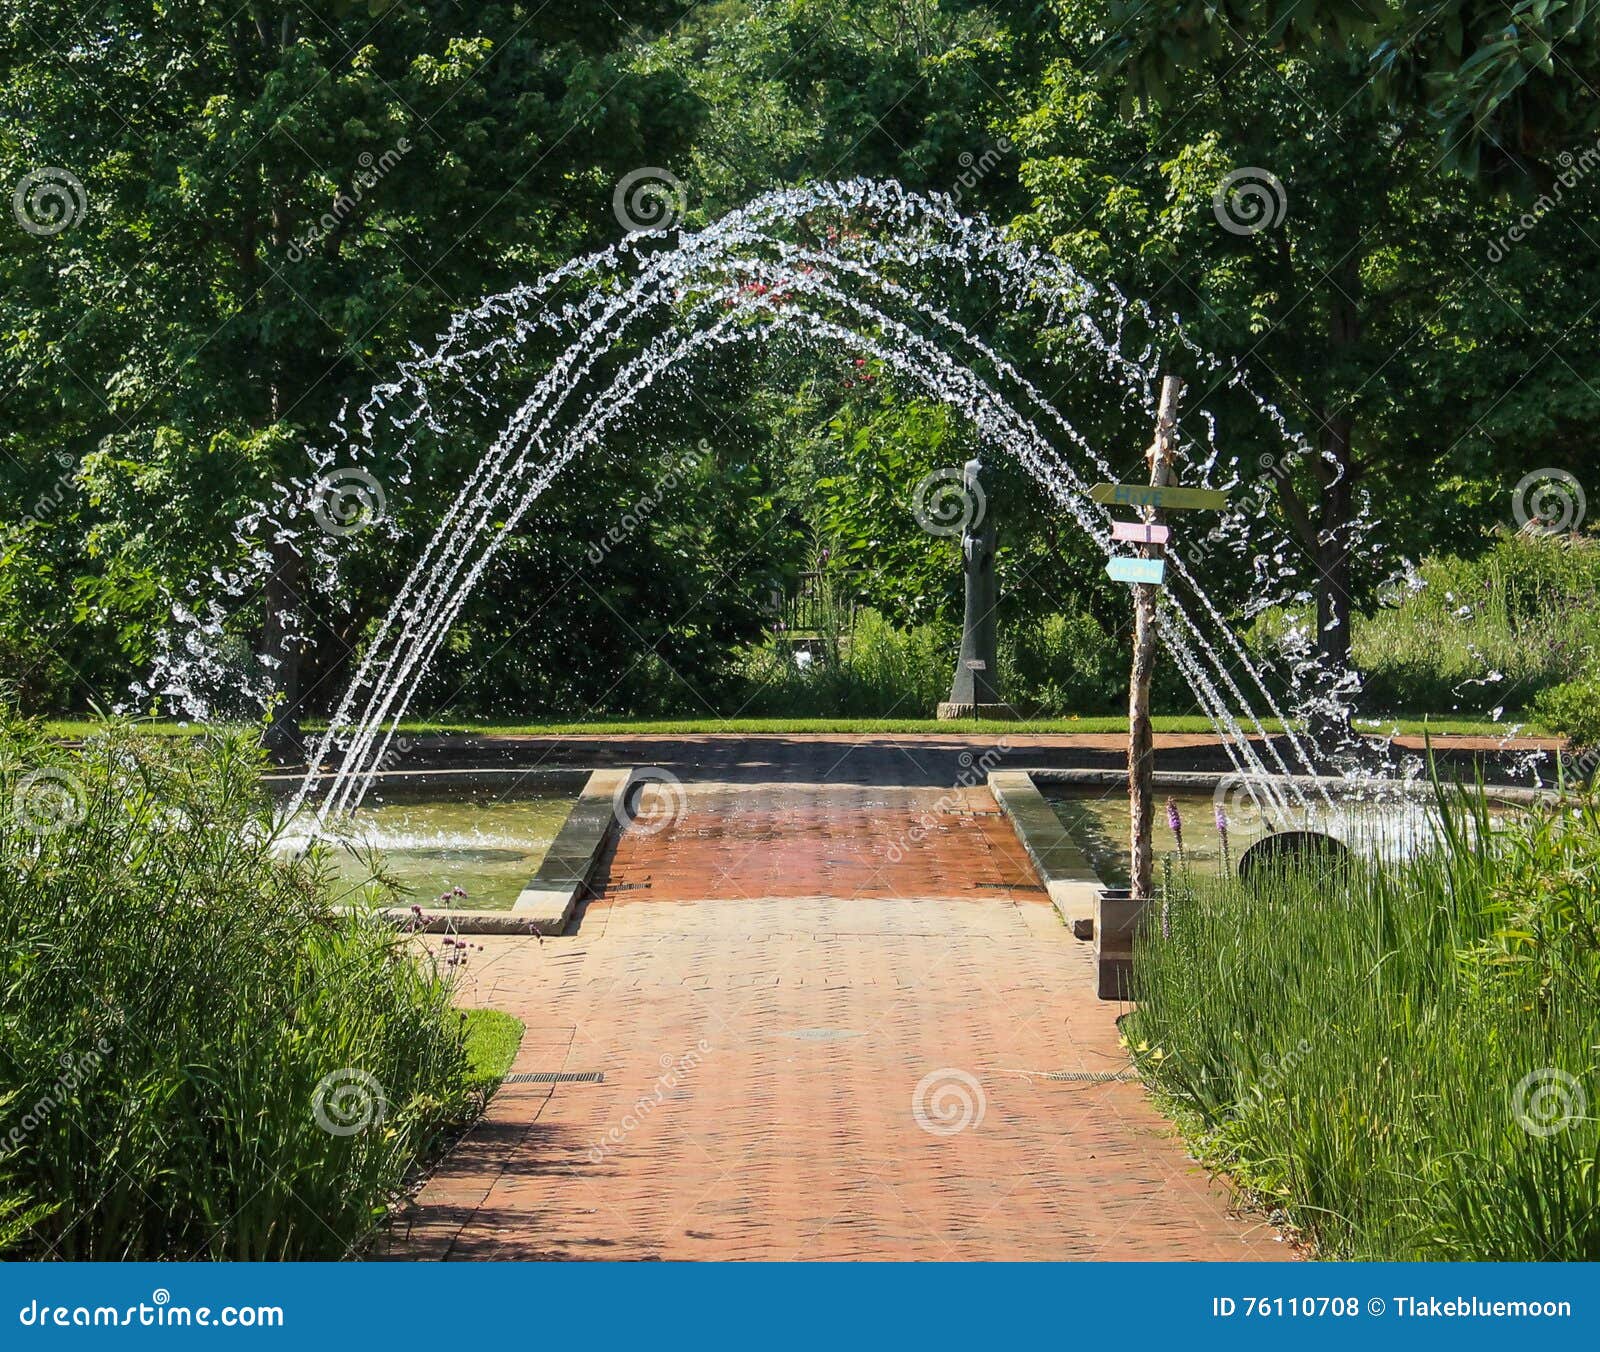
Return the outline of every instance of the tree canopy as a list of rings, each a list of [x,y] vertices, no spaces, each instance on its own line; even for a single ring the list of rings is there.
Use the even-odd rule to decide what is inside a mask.
[[[445,438],[393,474],[385,509],[396,528],[341,540],[338,595],[325,591],[280,512],[286,485],[319,473],[333,422],[467,306],[629,233],[618,193],[642,173],[667,187],[668,225],[697,229],[766,189],[866,174],[942,194],[1180,321],[1191,342],[1245,372],[1314,450],[1294,457],[1278,442],[1228,447],[1305,555],[1323,659],[1349,660],[1353,619],[1421,548],[1476,552],[1524,472],[1592,465],[1597,319],[1595,7],[1586,0],[1412,5],[1370,0],[1204,0],[1152,7],[1113,0],[808,0],[582,3],[106,3],[84,18],[22,0],[0,1],[0,167],[14,210],[0,234],[0,677],[41,710],[117,703],[149,668],[177,609],[222,602],[228,682],[279,693],[289,714],[325,710],[405,571],[404,542],[427,530],[474,462],[475,445]],[[904,504],[919,477],[970,452],[972,428],[869,364],[741,348],[701,372],[684,399],[657,401],[630,446],[603,447],[526,519],[488,572],[435,665],[430,705],[507,714],[702,711],[739,704],[749,650],[769,640],[779,597],[816,572],[896,625],[951,628],[960,603],[954,546],[921,530]],[[1119,635],[1124,607],[1037,489],[1003,468],[1002,607],[1011,631]],[[1053,390],[1058,334],[975,312],[1020,371]],[[650,519],[592,564],[589,547],[644,496]],[[259,587],[227,590],[244,560],[266,560]],[[581,670],[559,660],[571,644],[593,655]],[[666,464],[680,490],[655,497]]]

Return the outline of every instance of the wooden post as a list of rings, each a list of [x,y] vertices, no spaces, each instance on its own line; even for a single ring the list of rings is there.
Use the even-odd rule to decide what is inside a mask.
[[[1131,844],[1130,867],[1133,899],[1142,900],[1151,897],[1153,862],[1151,837],[1154,814],[1153,773],[1153,738],[1150,717],[1150,687],[1156,647],[1155,611],[1157,587],[1143,583],[1133,585],[1135,627],[1129,693],[1129,747],[1128,764]],[[1179,377],[1168,375],[1162,381],[1155,435],[1148,452],[1151,486],[1166,486],[1170,481],[1176,441],[1175,426],[1183,383]],[[1162,545],[1139,545],[1142,557],[1161,558]],[[1159,523],[1163,514],[1157,506],[1143,509],[1146,522]]]

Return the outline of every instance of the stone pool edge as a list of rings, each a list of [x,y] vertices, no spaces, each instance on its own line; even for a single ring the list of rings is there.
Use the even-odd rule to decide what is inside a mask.
[[[1036,770],[996,771],[991,771],[986,783],[1002,814],[1007,818],[1056,908],[1076,938],[1092,938],[1097,895],[1104,885],[1081,849],[1035,784]]]
[[[523,888],[511,910],[511,916],[538,934],[560,934],[569,922],[579,900],[594,875],[602,853],[617,822],[616,800],[633,777],[633,768],[593,770],[536,871]]]

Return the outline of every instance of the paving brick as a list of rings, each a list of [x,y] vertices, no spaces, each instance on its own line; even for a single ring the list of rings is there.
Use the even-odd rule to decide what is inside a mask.
[[[942,791],[826,783],[743,786],[689,784],[681,817],[659,833],[624,832],[570,934],[543,940],[485,935],[469,970],[467,998],[515,1012],[530,1026],[514,1070],[602,1070],[604,1083],[508,1088],[421,1193],[415,1215],[387,1252],[395,1258],[936,1259],[1261,1259],[1293,1256],[1267,1226],[1232,1213],[1226,1190],[1193,1163],[1137,1084],[1042,1080],[1041,1072],[1124,1070],[1113,1008],[1095,999],[1090,949],[1070,936],[986,793]]]

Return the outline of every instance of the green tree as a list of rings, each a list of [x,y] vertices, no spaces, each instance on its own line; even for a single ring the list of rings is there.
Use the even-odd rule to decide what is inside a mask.
[[[1600,128],[1600,109],[1592,92],[1600,79],[1600,5],[1593,0],[1255,0],[1187,0],[1161,5],[1115,0],[1109,15],[1112,30],[1101,54],[1107,74],[1132,98],[1169,103],[1184,86],[1183,72],[1219,59],[1235,60],[1261,47],[1304,58],[1330,52],[1354,54],[1378,104],[1393,117],[1425,119],[1438,137],[1447,163],[1500,178],[1507,173],[1540,175],[1542,161]]]
[[[613,183],[628,170],[681,157],[700,115],[700,103],[671,71],[633,69],[636,44],[675,13],[657,0],[601,5],[386,3],[165,0],[105,4],[86,17],[26,0],[0,0],[0,169],[8,186],[46,170],[32,212],[0,240],[0,324],[9,376],[0,432],[13,497],[29,500],[51,455],[65,450],[84,498],[63,560],[77,568],[71,591],[86,620],[117,630],[133,661],[146,657],[158,595],[175,580],[228,567],[245,548],[271,555],[253,649],[283,699],[277,741],[292,737],[304,645],[338,640],[312,611],[304,548],[269,509],[276,486],[308,471],[307,454],[345,401],[362,393],[458,307],[619,233],[610,209]],[[254,536],[235,542],[229,524],[265,503]],[[66,192],[72,224],[55,232],[49,191]],[[412,506],[426,509],[431,486],[420,484]]]
[[[968,209],[996,209],[1015,188],[1015,162],[996,142],[996,114],[1001,105],[995,82],[1007,59],[1009,39],[991,4],[962,0],[720,0],[703,6],[649,50],[645,68],[681,71],[709,110],[690,157],[689,183],[700,215],[714,217],[771,188],[860,176],[896,179],[915,189],[959,194]]]
[[[1577,373],[1593,366],[1580,347],[1588,303],[1575,299],[1567,261],[1595,247],[1574,236],[1582,215],[1552,221],[1498,271],[1488,261],[1498,217],[1494,202],[1467,179],[1439,171],[1436,142],[1365,97],[1363,65],[1352,52],[1291,57],[1264,44],[1183,50],[1182,79],[1167,103],[1128,110],[1104,78],[1103,55],[1115,34],[1113,6],[1073,1],[1056,6],[1057,26],[1038,44],[1031,108],[1015,125],[1024,184],[1034,202],[1017,226],[1084,268],[1181,315],[1193,339],[1224,358],[1236,359],[1312,442],[1312,456],[1285,456],[1281,443],[1230,444],[1248,477],[1267,472],[1284,521],[1306,552],[1316,590],[1320,654],[1332,666],[1348,662],[1351,609],[1378,577],[1361,572],[1357,527],[1365,494],[1390,517],[1461,531],[1464,502],[1477,522],[1498,507],[1508,454],[1530,466],[1552,463],[1548,443],[1578,437],[1593,400]],[[1563,393],[1527,420],[1536,392],[1518,388],[1552,351],[1574,362],[1570,375],[1550,363],[1543,375]]]

